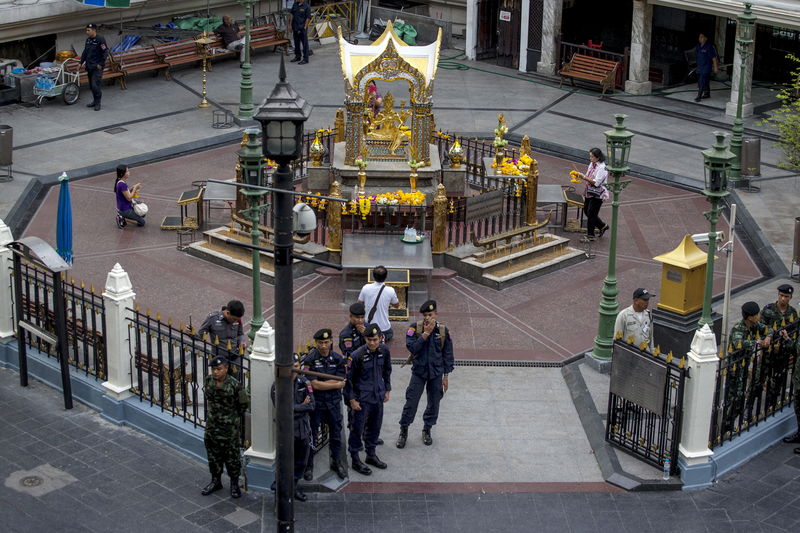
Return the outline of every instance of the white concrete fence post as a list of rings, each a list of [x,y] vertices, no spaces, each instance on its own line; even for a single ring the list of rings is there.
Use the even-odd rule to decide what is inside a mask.
[[[708,446],[718,363],[717,341],[714,333],[707,324],[695,333],[688,356],[689,375],[685,382],[681,438],[679,448],[681,475],[685,488],[700,488],[711,484],[709,459],[714,453]]]
[[[127,331],[133,314],[132,310],[135,304],[135,294],[129,276],[117,262],[108,274],[104,290],[102,294],[104,300],[106,317],[106,346],[107,364],[106,373],[107,381],[102,384],[108,395],[119,401],[129,396],[131,387],[130,352]]]
[[[256,334],[250,356],[250,375],[251,397],[250,407],[251,417],[251,445],[245,452],[252,462],[262,467],[272,468],[276,457],[274,418],[274,409],[270,394],[275,374],[275,347],[274,330],[266,320]]]
[[[12,251],[8,246],[14,239],[10,228],[0,218],[0,339],[5,339],[14,336],[16,330],[13,319],[14,300],[13,295],[11,271],[13,264],[13,255]]]

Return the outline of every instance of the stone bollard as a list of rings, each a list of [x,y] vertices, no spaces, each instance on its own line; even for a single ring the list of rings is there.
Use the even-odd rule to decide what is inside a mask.
[[[0,339],[6,339],[14,336],[15,332],[15,328],[13,319],[14,303],[11,277],[10,275],[13,262],[13,255],[12,251],[8,246],[14,239],[10,228],[0,218]]]
[[[106,380],[103,384],[107,395],[112,399],[118,402],[130,396],[131,380],[130,362],[131,358],[128,339],[128,328],[134,305],[135,297],[129,276],[117,262],[108,274],[104,290],[102,294],[105,306],[106,324],[106,330],[105,334],[107,363],[106,370]],[[110,418],[119,419],[112,413],[107,413]]]
[[[712,485],[713,473],[709,459],[714,453],[708,446],[717,368],[718,368],[717,342],[714,333],[706,323],[694,336],[688,356],[689,375],[685,384],[682,428],[679,449],[679,462],[684,489],[697,489]]]
[[[256,334],[250,355],[251,421],[251,445],[244,453],[250,460],[247,472],[249,486],[259,490],[268,490],[274,478],[276,453],[275,440],[275,411],[270,394],[275,374],[275,341],[273,329],[266,320]]]

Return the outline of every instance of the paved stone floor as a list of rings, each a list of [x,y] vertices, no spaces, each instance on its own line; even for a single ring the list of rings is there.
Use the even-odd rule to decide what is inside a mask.
[[[0,367],[0,525],[7,532],[170,532],[275,531],[274,496],[250,492],[234,501],[223,491],[204,498],[198,490],[208,477],[205,465],[134,431],[110,424],[81,404],[66,412],[60,393],[32,379],[28,388],[20,388],[17,373]],[[404,486],[400,484],[376,490],[354,482],[344,493],[311,494],[308,502],[296,504],[296,531],[304,533],[535,532],[660,532],[797,531],[800,526],[800,458],[792,453],[790,445],[776,445],[709,489],[690,493],[674,492],[625,493],[606,483],[545,483],[524,485],[483,483]],[[18,481],[36,475],[41,484],[24,486]],[[520,444],[518,454],[531,453],[532,449]],[[447,467],[430,465],[445,477]]]

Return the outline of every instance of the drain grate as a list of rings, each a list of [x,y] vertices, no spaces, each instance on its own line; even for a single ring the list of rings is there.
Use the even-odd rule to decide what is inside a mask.
[[[126,128],[122,127],[116,127],[106,130],[104,130],[105,133],[112,134],[116,134],[128,131]]]
[[[31,476],[27,476],[22,478],[19,482],[21,486],[28,487],[35,487],[41,485],[44,481],[43,477],[33,475]]]

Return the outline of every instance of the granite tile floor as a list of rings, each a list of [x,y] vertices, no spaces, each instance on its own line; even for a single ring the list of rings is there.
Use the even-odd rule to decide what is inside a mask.
[[[204,498],[198,490],[208,477],[205,465],[135,431],[110,424],[81,403],[65,412],[59,392],[32,379],[28,388],[19,387],[18,373],[0,368],[0,523],[6,532],[163,532],[275,531],[274,496],[249,492],[238,500],[229,499],[226,490]],[[693,492],[659,492],[627,493],[603,483],[544,483],[526,486],[512,483],[401,485],[379,493],[355,482],[343,492],[310,494],[309,502],[296,504],[296,532],[327,532],[387,533],[450,532],[660,532],[797,531],[800,526],[800,457],[793,455],[791,445],[776,445],[709,489]],[[436,467],[448,478],[447,464]]]

